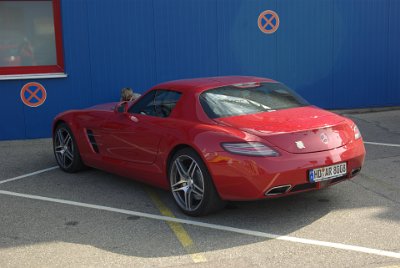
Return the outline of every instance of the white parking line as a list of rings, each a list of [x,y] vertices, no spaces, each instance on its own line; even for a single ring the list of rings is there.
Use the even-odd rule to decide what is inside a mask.
[[[58,166],[55,166],[41,170],[30,173],[16,177],[0,181],[0,184],[3,184],[9,182],[14,181],[25,178],[31,176],[43,173],[49,171],[59,168]]]
[[[370,142],[364,141],[365,144],[378,145],[383,146],[396,147],[400,147],[400,144],[396,144],[384,143]]]
[[[364,247],[345,244],[300,238],[288,236],[284,236],[262,232],[243,229],[226,226],[195,221],[164,216],[134,211],[103,206],[72,201],[26,194],[0,190],[0,194],[3,195],[19,197],[50,202],[87,208],[119,213],[129,215],[137,216],[145,218],[163,221],[175,222],[185,224],[201,227],[230,232],[247,235],[266,238],[305,244],[339,249],[383,256],[400,259],[400,253]]]

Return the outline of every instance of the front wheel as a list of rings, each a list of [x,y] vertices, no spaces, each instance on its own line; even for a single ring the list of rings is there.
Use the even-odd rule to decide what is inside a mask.
[[[57,127],[54,133],[53,140],[53,148],[55,157],[58,164],[61,169],[67,172],[73,173],[81,170],[84,166],[80,156],[79,150],[71,130],[65,123],[60,123]]]
[[[210,175],[205,165],[202,160],[195,151],[189,148],[181,149],[175,154],[170,162],[169,171],[169,177],[171,190],[176,203],[184,213],[193,216],[204,215],[217,210],[223,207],[224,203],[220,198],[215,188]]]

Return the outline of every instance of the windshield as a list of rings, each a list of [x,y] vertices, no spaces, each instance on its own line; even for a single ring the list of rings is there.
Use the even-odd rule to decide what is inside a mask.
[[[200,102],[206,114],[211,118],[217,118],[266,112],[310,105],[305,100],[284,85],[279,83],[249,83],[245,84],[232,85],[213,89],[203,92],[200,96]]]

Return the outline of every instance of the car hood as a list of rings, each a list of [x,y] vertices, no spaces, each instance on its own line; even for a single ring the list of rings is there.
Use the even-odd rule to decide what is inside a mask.
[[[352,138],[352,129],[343,117],[315,107],[309,106],[247,115],[229,117],[216,119],[218,123],[237,128],[241,130],[258,136],[272,144],[290,153],[308,153],[328,150],[340,147],[348,143]]]
[[[114,110],[115,107],[118,102],[112,102],[110,103],[101,104],[93,106],[92,106],[88,108],[85,109],[88,110],[98,110],[102,111],[106,110],[106,111],[110,110]]]

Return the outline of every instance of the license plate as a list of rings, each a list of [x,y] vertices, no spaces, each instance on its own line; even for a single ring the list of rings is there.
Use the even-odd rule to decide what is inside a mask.
[[[339,177],[345,175],[347,172],[347,168],[346,163],[339,163],[341,164],[337,164],[320,168],[309,170],[309,178],[310,182],[316,182],[323,181]]]

